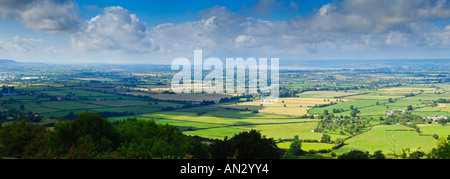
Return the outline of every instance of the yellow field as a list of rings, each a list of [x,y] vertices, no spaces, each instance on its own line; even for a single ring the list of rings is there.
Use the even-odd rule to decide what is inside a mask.
[[[449,112],[450,114],[450,104],[446,104],[446,108],[445,108],[440,111]],[[441,105],[441,104],[440,103],[440,105]]]
[[[359,93],[342,92],[330,91],[306,91],[308,92],[304,92],[300,94],[324,94],[329,95],[340,96],[355,95]]]
[[[315,104],[327,104],[331,102],[326,101],[322,98],[280,98],[277,103],[273,104],[265,104],[261,106],[261,101],[256,101],[237,103],[218,104],[217,107],[222,107],[240,109],[247,109],[251,110],[256,109],[261,113],[268,114],[282,115],[293,116],[301,116],[307,113],[308,109],[312,108]],[[334,102],[334,100],[329,100]]]
[[[387,88],[377,90],[381,93],[383,92],[394,93],[399,92],[397,93],[414,92],[420,92],[422,89],[424,92],[429,91],[433,91],[436,89],[434,88],[418,88],[402,87],[394,87],[392,88]]]

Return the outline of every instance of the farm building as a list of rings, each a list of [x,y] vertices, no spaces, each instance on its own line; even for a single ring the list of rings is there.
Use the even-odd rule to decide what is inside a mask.
[[[405,113],[405,111],[401,109],[400,109],[396,109],[392,110],[389,110],[385,111],[385,115],[388,116],[395,115],[393,114],[400,115]]]
[[[424,117],[425,121],[426,119],[430,119],[434,121],[432,122],[437,122],[435,121],[442,119],[446,119],[447,121],[448,117],[449,116],[441,116],[433,115],[429,117]]]

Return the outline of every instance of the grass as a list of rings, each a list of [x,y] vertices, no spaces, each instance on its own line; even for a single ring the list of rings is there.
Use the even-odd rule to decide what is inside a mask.
[[[334,151],[339,154],[353,150],[357,150],[368,151],[372,153],[378,150],[382,150],[384,154],[394,153],[394,152],[398,154],[402,152],[402,149],[410,148],[411,152],[419,150],[421,151],[430,152],[432,148],[436,146],[436,140],[430,136],[421,136],[410,128],[403,126],[391,125],[389,126],[384,125],[376,126],[371,130],[367,132],[349,139],[346,141],[344,146]]]
[[[312,133],[311,130],[316,128],[317,126],[317,122],[311,122],[307,123],[287,124],[275,124],[251,126],[246,126],[240,127],[240,128],[248,130],[253,129],[260,131],[262,134],[267,136],[268,137],[272,137],[275,139],[289,139],[294,137],[292,136],[298,135],[300,139],[315,139],[320,140],[322,136],[322,134],[316,133]]]
[[[350,106],[354,106],[354,107],[359,109],[365,107],[372,106],[376,105],[377,100],[356,100],[354,101],[349,101],[340,103],[325,107],[319,108],[314,108],[309,111],[310,114],[321,114],[326,110],[327,110],[332,113],[333,109],[337,109],[350,110]]]
[[[445,138],[450,135],[450,126],[446,125],[447,126],[443,126],[439,124],[434,123],[430,125],[429,124],[425,125],[419,125],[420,129],[423,132],[420,134],[426,135],[430,135],[437,134],[439,137],[444,138]]]
[[[261,107],[261,101],[256,100],[254,101],[237,103],[233,103],[219,104],[215,106],[225,108],[243,109],[247,109],[251,110],[255,109],[264,114],[280,115],[291,116],[301,116],[308,113],[307,112],[310,108],[317,104],[329,104],[331,101],[336,102],[336,99],[330,99],[330,100],[322,98],[279,98],[277,102],[273,104],[263,104]]]
[[[378,105],[377,106],[373,106],[361,108],[359,109],[360,113],[359,115],[362,116],[373,116],[380,115],[378,116],[384,115],[384,113],[387,109],[386,110],[386,106]]]
[[[450,114],[448,112],[442,111],[434,112],[436,111],[412,111],[411,114],[416,115],[418,115],[422,117],[429,117],[433,115],[442,116],[440,115],[449,116]]]
[[[139,95],[145,96],[149,96],[156,99],[164,100],[185,101],[202,102],[203,100],[208,101],[218,101],[223,98],[230,97],[231,97],[235,95],[223,94],[209,94],[205,93],[199,94],[190,93],[174,94],[164,94],[157,92],[126,92],[126,94]]]
[[[334,98],[338,97],[354,95],[359,94],[357,93],[342,92],[330,91],[306,91],[308,92],[304,92],[297,95],[300,97],[307,98]]]
[[[314,150],[321,150],[323,149],[328,150],[333,148],[334,144],[318,143],[304,143],[303,141],[301,149],[305,151]],[[277,146],[282,149],[289,149],[290,146],[292,142],[281,142],[283,143],[278,143]]]
[[[427,100],[435,100],[441,98],[448,98],[448,92],[440,90],[441,94],[434,94],[436,88],[410,87],[402,87],[381,89],[377,91],[371,90],[350,90],[345,92],[325,91],[314,91],[301,93],[296,98],[280,98],[277,103],[261,105],[259,100],[245,102],[245,98],[237,103],[229,103],[217,104],[206,107],[186,108],[173,111],[161,111],[162,108],[169,106],[176,107],[181,104],[166,102],[158,102],[158,104],[132,96],[124,96],[115,94],[64,88],[44,87],[35,87],[28,89],[36,94],[42,93],[52,96],[62,96],[71,95],[77,100],[83,99],[83,101],[43,101],[39,105],[35,101],[37,96],[26,96],[0,97],[0,100],[8,101],[11,97],[19,102],[7,106],[19,109],[21,103],[25,104],[25,111],[35,112],[47,116],[62,117],[72,111],[77,114],[88,110],[92,112],[120,112],[131,111],[136,112],[134,116],[114,117],[108,119],[112,121],[122,120],[131,117],[135,117],[141,120],[153,120],[158,123],[177,126],[184,134],[216,139],[222,139],[226,136],[231,137],[240,132],[255,129],[267,137],[277,139],[292,139],[296,134],[301,139],[320,140],[323,134],[310,132],[316,128],[318,123],[318,119],[298,119],[298,116],[306,114],[321,114],[325,110],[342,109],[347,110],[338,114],[349,115],[352,104],[362,112],[357,115],[368,117],[376,116],[375,119],[384,116],[384,111],[388,109],[405,109],[409,104],[415,108],[411,113],[427,117],[434,115],[450,115],[450,105],[442,104],[437,107],[427,107],[420,104]],[[450,126],[433,125],[420,125],[421,135],[411,129],[403,126],[375,126],[370,130],[347,140],[346,145],[334,152],[339,153],[347,152],[354,149],[368,151],[372,153],[377,150],[382,150],[385,154],[394,152],[399,154],[402,149],[409,148],[413,151],[418,150],[429,152],[436,144],[436,140],[430,136],[437,133],[441,138],[450,135]],[[194,101],[215,100],[229,96],[222,94],[201,95],[195,94],[185,94],[179,95],[161,94],[161,89],[153,88],[152,92],[130,92],[136,95],[146,95],[162,99]],[[306,151],[312,150],[331,149],[334,144],[312,143],[302,143],[302,149]],[[349,137],[336,133],[330,133],[332,140]],[[338,102],[331,106],[310,109],[315,105],[327,104],[331,102]],[[228,110],[223,108],[259,110],[259,113],[252,113],[248,111]],[[290,143],[279,143],[281,148],[288,148]],[[393,103],[387,103],[388,98],[398,99]],[[411,97],[404,97],[410,93],[416,94]],[[49,118],[43,122],[53,122]],[[6,107],[0,110],[6,111]]]
[[[450,104],[446,104],[446,108],[442,109],[442,111],[450,113]]]
[[[175,111],[164,111],[147,114],[138,115],[139,118],[154,119],[157,123],[170,124],[178,127],[187,135],[197,135],[203,137],[222,138],[226,136],[230,137],[233,135],[243,131],[248,131],[254,129],[259,131],[268,137],[278,139],[289,139],[296,135],[303,139],[314,139],[321,140],[322,134],[318,133],[312,133],[311,130],[317,128],[317,120],[313,119],[297,119],[274,115],[254,114],[247,111],[219,110],[213,110],[200,115],[199,115],[189,110],[197,111],[201,111],[203,108],[195,108],[191,109],[182,109]],[[342,138],[346,136],[330,135],[334,138]]]
[[[83,103],[70,101],[51,101],[49,102],[43,102],[42,105],[43,107],[56,109],[61,110],[71,110],[84,109],[88,109],[99,108],[103,106]]]
[[[147,101],[129,100],[108,100],[104,101],[93,101],[89,102],[89,103],[98,105],[114,107],[118,107],[135,106],[147,106],[152,102]]]

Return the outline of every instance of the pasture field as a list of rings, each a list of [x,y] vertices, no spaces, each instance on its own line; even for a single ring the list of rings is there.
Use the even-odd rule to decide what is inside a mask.
[[[420,128],[422,132],[421,134],[426,135],[431,135],[436,134],[441,138],[445,138],[449,136],[450,134],[450,126],[446,125],[447,126],[443,126],[439,124],[427,124],[425,125],[418,125]]]
[[[185,135],[216,139],[230,137],[243,131],[256,130],[267,137],[280,141],[290,140],[296,135],[305,140],[320,140],[325,133],[331,136],[331,140],[344,139],[345,145],[333,152],[340,154],[356,149],[372,153],[380,149],[385,154],[394,153],[398,154],[408,147],[412,152],[418,150],[428,152],[435,147],[437,140],[431,136],[436,133],[441,138],[450,135],[450,126],[444,126],[424,120],[417,123],[421,133],[417,133],[414,129],[404,126],[392,125],[386,126],[381,118],[386,119],[385,111],[395,109],[407,110],[410,105],[409,113],[423,117],[438,115],[450,116],[450,103],[441,103],[433,107],[429,104],[440,99],[450,99],[450,89],[448,69],[428,73],[429,68],[416,70],[412,68],[390,68],[391,62],[384,68],[359,66],[355,61],[350,61],[349,66],[337,67],[330,65],[323,68],[306,68],[298,71],[294,70],[280,71],[280,93],[283,97],[274,104],[261,104],[260,94],[249,95],[237,94],[173,94],[170,85],[174,72],[164,68],[158,68],[153,71],[143,67],[118,69],[120,66],[90,70],[83,67],[71,71],[69,67],[60,69],[49,69],[26,74],[15,72],[17,77],[8,79],[0,75],[2,84],[15,88],[15,94],[5,93],[0,94],[0,114],[4,125],[11,124],[11,116],[18,116],[30,112],[43,116],[42,124],[50,125],[58,120],[73,119],[72,112],[76,115],[85,111],[98,112],[105,116],[112,122],[129,118],[136,118],[140,120],[153,120],[157,123],[176,126]],[[302,149],[306,151],[312,150],[331,149],[335,144],[313,143],[302,143]],[[28,76],[44,76],[37,80],[20,80]],[[289,147],[290,142],[282,142],[277,145],[285,149]],[[219,104],[220,99],[240,96],[239,99],[231,99]],[[193,81],[192,87],[203,88],[199,83]],[[323,115],[325,110],[334,115]],[[352,113],[351,106],[358,111]],[[317,66],[317,60],[310,65]]]
[[[47,102],[43,102],[41,106],[46,108],[50,108],[64,111],[71,110],[84,109],[88,110],[89,109],[99,108],[103,106],[98,105],[88,104],[79,102],[69,101],[49,101]]]
[[[254,129],[260,131],[262,134],[275,139],[290,139],[294,137],[292,136],[298,135],[300,139],[305,139],[320,140],[323,135],[322,133],[317,133],[311,132],[311,130],[316,128],[317,126],[317,122],[307,122],[306,123],[302,123],[280,124],[270,124],[266,125],[246,126],[238,126],[238,128],[240,128],[248,130]],[[331,140],[334,140],[338,138],[346,138],[347,136],[332,134],[328,134],[331,136]]]
[[[418,115],[422,117],[429,117],[434,115],[441,116],[441,115],[445,116],[449,116],[450,114],[450,113],[443,111],[436,111],[438,112],[434,111],[411,111],[411,114],[416,115]]]
[[[313,150],[327,150],[332,149],[333,146],[334,148],[334,144],[318,143],[308,143],[302,142],[302,150],[306,151]],[[277,146],[282,149],[289,149],[289,148],[292,143],[293,142],[280,142],[282,143],[278,143]]]
[[[437,106],[435,107],[428,107],[418,108],[413,111],[417,112],[439,112],[441,111],[446,112],[446,106]]]
[[[117,107],[134,106],[148,106],[150,102],[146,101],[130,100],[105,100],[103,101],[91,101],[88,103],[92,104],[104,106]]]
[[[350,111],[349,107],[352,105],[361,112],[357,116],[372,117],[377,120],[379,117],[383,117],[386,110],[401,109],[406,110],[408,106],[413,106],[412,114],[419,115],[423,117],[428,117],[432,115],[441,115],[450,116],[449,109],[446,104],[435,107],[426,107],[423,103],[428,100],[447,99],[448,95],[446,88],[437,89],[432,87],[422,86],[408,86],[406,87],[383,88],[375,91],[352,90],[346,91],[353,93],[360,93],[355,95],[344,97],[344,99],[351,100],[325,107],[315,108],[309,110],[309,114],[321,114],[327,109],[330,113],[334,109],[342,109],[345,111],[336,114],[339,115],[350,115]],[[389,103],[388,98],[392,98],[395,102]],[[412,92],[413,96],[410,96]]]
[[[360,135],[355,136],[345,141],[345,145],[334,151],[338,154],[344,153],[353,150],[357,150],[368,151],[372,153],[378,150],[382,150],[384,154],[388,154],[393,153],[400,154],[403,149],[409,148],[413,152],[418,150],[426,152],[430,152],[432,148],[436,147],[437,140],[429,136],[422,136],[415,132],[414,129],[403,126],[391,125],[378,125],[380,126],[375,126],[370,130]]]
[[[355,95],[360,94],[358,93],[341,92],[331,91],[309,91],[298,94],[297,96],[303,98],[335,98],[339,97]]]
[[[309,111],[310,114],[321,114],[326,110],[327,110],[332,113],[333,109],[342,109],[345,111],[349,111],[351,106],[352,106],[359,109],[365,107],[373,106],[376,105],[377,101],[378,100],[355,100],[351,101],[348,101],[336,104],[333,105],[320,108],[314,108]]]
[[[358,108],[358,109],[360,112],[360,116],[384,116],[384,111],[387,111],[386,106],[378,105],[374,106],[373,106]]]
[[[312,108],[314,105],[327,104],[331,101],[336,102],[336,99],[330,99],[330,100],[322,98],[280,98],[277,102],[273,104],[263,104],[261,107],[261,102],[258,100],[248,102],[234,103],[227,103],[215,105],[216,107],[227,108],[240,109],[259,110],[260,113],[265,114],[277,115],[296,116],[301,116],[308,113],[308,110]]]
[[[404,86],[406,87],[401,87],[383,88],[378,90],[379,92],[392,93],[402,93],[400,94],[407,93],[419,93],[423,91],[424,92],[431,92],[435,91],[435,88],[431,87],[417,86]]]
[[[124,92],[121,94],[127,94],[137,96],[139,95],[144,96],[148,96],[156,99],[163,100],[185,101],[199,102],[206,101],[220,101],[220,99],[235,96],[237,95],[223,94],[209,94],[205,93],[199,94],[190,93],[172,94],[164,94],[160,92],[151,92],[135,91],[133,92]]]
[[[45,117],[64,117],[72,111],[75,115],[86,111],[97,112],[132,112],[136,114],[140,114],[161,111],[162,109],[170,106],[175,108],[181,106],[178,104],[167,102],[155,102],[132,96],[124,96],[110,93],[106,93],[76,89],[49,87],[31,87],[30,89],[26,88],[20,88],[16,90],[28,92],[33,92],[35,95],[17,96],[4,96],[0,97],[0,100],[5,101],[10,101],[0,109],[1,110],[15,109],[19,110],[22,104],[24,107],[24,112],[28,112],[37,113]]]
[[[243,131],[248,131],[254,129],[259,131],[264,135],[278,139],[289,139],[296,135],[303,139],[313,139],[320,140],[323,134],[319,133],[314,133],[310,131],[316,128],[318,120],[314,119],[299,119],[291,118],[275,115],[255,114],[243,111],[223,110],[214,110],[201,115],[181,109],[180,110],[167,112],[157,112],[148,114],[136,115],[139,119],[155,120],[156,123],[169,124],[179,127],[186,135],[197,135],[201,137],[212,137],[216,139],[220,139],[226,136],[231,137],[233,135]],[[331,134],[333,139],[340,138],[344,138],[347,136],[335,135]],[[113,118],[112,120],[117,120],[120,118]]]
[[[389,98],[396,99],[398,99],[404,97],[403,95],[391,95],[393,94],[387,95],[383,95],[380,93],[373,93],[371,94],[356,95],[354,96],[344,97],[345,99],[362,100],[379,100],[381,102],[387,102]]]
[[[41,113],[54,112],[59,111],[59,109],[53,108],[45,107],[41,104],[37,104],[33,102],[24,102],[23,104],[25,108],[25,111],[35,113]],[[17,109],[20,109],[20,105],[22,104],[10,104],[9,107]]]
[[[446,108],[442,109],[441,111],[447,112],[450,113],[450,105],[448,104],[446,104]]]

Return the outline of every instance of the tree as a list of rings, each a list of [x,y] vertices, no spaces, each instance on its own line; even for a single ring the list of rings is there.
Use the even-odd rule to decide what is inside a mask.
[[[338,159],[369,159],[369,154],[368,152],[364,152],[359,150],[353,150],[347,153],[345,153],[339,156]]]
[[[432,137],[436,139],[439,139],[439,135],[435,134],[433,134]]]
[[[443,138],[437,142],[437,148],[433,150],[431,154],[432,154],[432,158],[441,159],[450,159],[450,134],[447,138]]]
[[[439,118],[438,123],[444,126],[448,123],[447,122],[446,119],[440,119]]]
[[[320,142],[323,143],[331,143],[331,136],[326,134],[323,134],[323,135]]]
[[[24,104],[21,104],[20,106],[20,110],[25,110],[25,108]]]
[[[248,132],[243,132],[236,134],[233,138],[229,139],[226,137],[222,140],[218,140],[209,145],[209,150],[211,154],[211,159],[225,159],[229,158],[244,159],[280,159],[280,152],[273,138],[268,139],[259,132],[255,130],[252,130]]]
[[[373,155],[370,156],[371,159],[386,159],[386,157],[382,152],[381,150],[377,150],[379,151],[375,151]]]
[[[356,117],[358,112],[354,110],[353,109],[350,113],[350,114],[352,117]]]
[[[79,114],[75,120],[71,121],[67,121],[56,123],[54,127],[54,131],[50,134],[49,138],[49,142],[53,150],[53,154],[58,156],[67,153],[72,146],[77,143],[78,140],[83,137],[90,136],[92,142],[100,144],[101,141],[105,141],[109,140],[112,144],[116,144],[116,146],[111,146],[111,148],[117,147],[118,143],[118,134],[111,123],[107,119],[100,116],[99,113],[93,114],[87,111],[86,112]]]
[[[408,105],[410,106],[407,106],[407,111],[412,111],[413,109],[412,105]]]
[[[288,151],[287,152],[291,154],[296,156],[303,155],[304,151],[300,148],[302,147],[302,142],[297,135],[295,135],[293,140],[290,146]]]
[[[425,156],[425,153],[421,151],[416,151],[412,153],[411,153],[407,159],[420,159]]]
[[[156,158],[160,159],[165,158],[181,159],[187,156],[191,156],[198,159],[205,159],[209,158],[209,154],[207,146],[197,139],[183,135],[176,126],[156,124],[154,121],[137,120],[136,118],[130,118],[124,121],[115,122],[114,124],[120,136],[120,145],[117,150],[115,155],[123,156],[123,158],[134,159],[152,159]]]
[[[390,103],[394,103],[394,100],[391,98],[389,98],[388,101]]]
[[[323,114],[325,115],[329,115],[329,111],[328,110],[324,110]]]
[[[0,129],[0,156],[10,157],[17,158],[33,158],[37,157],[42,158],[46,158],[48,149],[47,145],[47,138],[49,131],[46,130],[44,126],[40,126],[28,124],[24,121],[19,122],[15,122],[10,125],[6,125]]]

